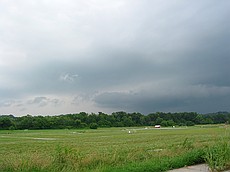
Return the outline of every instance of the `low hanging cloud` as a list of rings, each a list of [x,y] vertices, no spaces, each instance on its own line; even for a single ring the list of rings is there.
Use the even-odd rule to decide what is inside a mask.
[[[140,90],[125,92],[104,92],[96,96],[94,100],[97,105],[103,107],[110,107],[111,109],[115,109],[131,111],[138,111],[147,114],[152,112],[161,111],[177,112],[180,111],[194,111],[195,108],[198,112],[207,113],[207,104],[209,107],[209,112],[215,111],[216,107],[223,109],[227,109],[229,105],[230,97],[230,87],[219,87],[200,85],[187,86],[173,85],[169,87],[162,85],[160,89],[150,89]]]

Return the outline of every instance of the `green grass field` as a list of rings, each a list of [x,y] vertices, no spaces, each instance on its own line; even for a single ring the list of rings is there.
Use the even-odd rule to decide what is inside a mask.
[[[82,130],[30,130],[0,131],[0,171],[166,171],[170,169],[203,162],[207,161],[211,167],[220,170],[224,168],[229,168],[230,162],[230,150],[229,146],[230,136],[230,126],[219,125],[221,126],[200,126],[184,128],[165,128],[159,129],[149,128],[103,128],[95,130],[88,129]],[[220,152],[227,155],[224,157],[218,157]],[[222,150],[223,144],[227,148]],[[216,161],[220,161],[218,165]],[[128,133],[130,130],[131,134]]]

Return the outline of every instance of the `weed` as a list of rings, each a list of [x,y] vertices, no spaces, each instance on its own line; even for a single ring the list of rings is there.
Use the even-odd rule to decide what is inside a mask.
[[[65,146],[63,146],[57,145],[55,152],[53,156],[53,163],[52,163],[54,167],[60,171],[66,171],[68,168],[68,172],[69,171],[73,169],[77,169],[80,165],[81,157],[78,151],[79,150],[73,150],[75,149]]]
[[[182,147],[186,149],[190,149],[194,148],[193,143],[193,141],[192,141],[187,138],[186,137],[182,144]]]

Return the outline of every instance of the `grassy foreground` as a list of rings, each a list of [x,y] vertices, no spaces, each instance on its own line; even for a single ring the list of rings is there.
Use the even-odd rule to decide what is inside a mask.
[[[155,171],[166,171],[170,169],[177,168],[189,165],[207,162],[211,168],[220,171],[224,169],[230,168],[230,126],[196,126],[198,127],[180,128],[165,128],[161,129],[145,128],[105,128],[94,130],[46,130],[0,131],[0,171],[33,171],[37,172],[76,171],[109,171]]]

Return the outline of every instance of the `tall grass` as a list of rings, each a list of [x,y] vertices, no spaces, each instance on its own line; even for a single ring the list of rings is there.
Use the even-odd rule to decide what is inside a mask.
[[[15,155],[10,155],[12,156],[11,158],[7,158],[0,163],[0,171],[3,172],[42,172],[48,172],[50,168],[50,159],[45,158],[39,154],[37,153],[31,153],[30,155],[21,153],[23,154]]]
[[[206,150],[204,157],[205,160],[212,171],[221,171],[226,169],[230,169],[230,143],[226,140],[222,139],[224,140],[219,141],[213,146],[209,146]]]
[[[106,172],[152,172],[159,172],[182,167],[195,164],[202,163],[204,162],[203,155],[204,155],[204,151],[201,149],[195,149],[197,150],[193,150],[179,156],[169,157],[160,157],[151,159],[143,162],[137,163],[131,163],[126,165],[122,167],[112,168],[109,167],[103,171]]]

